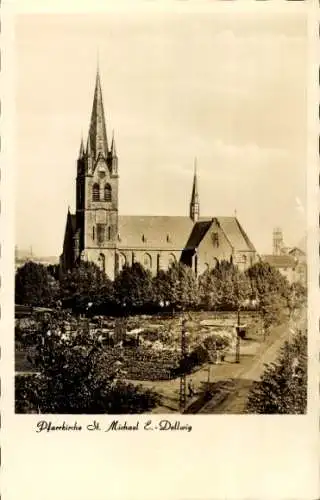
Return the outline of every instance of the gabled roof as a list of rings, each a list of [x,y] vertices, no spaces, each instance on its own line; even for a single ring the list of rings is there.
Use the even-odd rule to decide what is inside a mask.
[[[277,268],[293,268],[296,266],[296,262],[294,258],[290,255],[286,254],[282,255],[263,255],[261,256],[262,260],[266,262],[270,265]]]
[[[216,217],[217,221],[233,247],[238,251],[255,251],[255,248],[249,239],[247,235],[242,227],[238,221],[236,217]]]
[[[292,247],[288,253],[291,255],[296,253],[297,254],[302,255],[300,256],[304,256],[307,254],[304,251],[297,247],[294,247],[293,249]]]
[[[224,233],[230,244],[235,250],[240,251],[251,251],[256,252],[255,248],[244,230],[240,224],[236,217],[219,216],[214,218],[206,217],[202,217],[198,220],[203,221],[211,221],[216,220]]]
[[[181,250],[185,248],[188,239],[193,227],[193,222],[189,217],[185,216],[123,216],[119,215],[119,238],[118,245],[119,249],[132,248],[146,249]]]
[[[212,224],[212,218],[211,220],[201,221],[199,221],[195,223],[193,228],[186,245],[186,250],[191,250],[197,248],[205,235]]]

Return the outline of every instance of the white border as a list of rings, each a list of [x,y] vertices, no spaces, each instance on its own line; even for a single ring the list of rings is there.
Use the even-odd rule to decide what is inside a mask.
[[[319,8],[316,2],[238,0],[234,2],[174,1],[148,2],[130,1],[90,1],[90,11],[129,9],[163,11],[169,8],[174,10],[229,11],[308,11],[309,19],[308,156],[308,243],[309,287],[309,410],[308,416],[184,416],[179,419],[191,423],[193,432],[180,434],[144,433],[94,435],[82,434],[39,435],[34,432],[37,417],[13,415],[13,324],[14,228],[13,219],[14,199],[14,62],[12,4],[4,4],[1,9],[2,43],[1,99],[2,103],[1,130],[2,148],[1,155],[1,249],[0,272],[2,284],[0,293],[1,311],[2,452],[1,489],[2,500],[48,500],[60,498],[64,500],[122,500],[246,499],[313,500],[319,497],[318,463],[319,445],[319,375],[318,356],[319,352],[318,311],[320,302],[318,282],[319,272],[319,204],[318,191],[319,173],[318,138],[320,130],[318,112],[319,93],[318,76],[320,47],[318,33]],[[15,12],[83,12],[88,10],[88,1],[55,1],[19,1],[15,7]],[[80,416],[76,422],[86,424],[91,418]],[[138,417],[142,423],[151,417]],[[74,417],[67,417],[69,423],[75,421]],[[110,421],[109,416],[99,420]],[[136,421],[136,416],[126,419]]]

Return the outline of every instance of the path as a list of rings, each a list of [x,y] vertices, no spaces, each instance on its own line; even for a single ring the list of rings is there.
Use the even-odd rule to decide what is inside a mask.
[[[278,338],[269,345],[260,356],[256,356],[254,361],[249,369],[246,370],[242,373],[240,378],[237,377],[229,393],[220,403],[215,401],[214,398],[202,407],[199,413],[222,414],[241,414],[245,413],[245,409],[249,392],[253,382],[259,380],[265,369],[265,364],[271,363],[277,359],[280,350],[286,340],[290,340],[290,328],[306,328],[306,316],[304,311],[300,318],[288,325]]]
[[[208,373],[210,369],[210,384],[213,388],[217,387],[217,391],[224,392],[224,402],[221,401],[221,395],[217,394],[197,412],[204,413],[243,413],[248,393],[254,380],[258,379],[265,369],[264,365],[276,359],[280,348],[288,337],[289,327],[301,328],[305,321],[305,313],[303,317],[273,328],[270,334],[265,341],[241,341],[241,362],[236,365],[234,352],[227,356],[225,362],[219,365],[204,365],[198,371],[187,377],[188,381],[191,377],[197,392],[197,397],[187,400],[187,405],[193,404],[204,391],[208,382]],[[141,384],[145,388],[151,388],[161,396],[161,405],[154,409],[153,413],[159,414],[179,412],[179,394],[180,380],[178,379],[163,381],[130,381],[136,384]]]

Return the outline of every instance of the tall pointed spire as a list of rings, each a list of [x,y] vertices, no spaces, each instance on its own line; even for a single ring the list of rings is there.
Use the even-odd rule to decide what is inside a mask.
[[[98,155],[100,153],[105,157],[107,156],[108,148],[106,128],[104,111],[102,94],[100,77],[99,66],[97,70],[95,87],[93,105],[92,109],[90,127],[89,132],[90,144],[92,153],[95,159]]]
[[[199,197],[198,192],[197,171],[197,160],[195,157],[194,164],[194,172],[193,183],[191,199],[190,204],[190,217],[193,221],[194,222],[198,220],[200,214]]]
[[[82,136],[81,141],[79,153],[79,158],[83,158],[85,152],[84,147],[83,137]]]
[[[90,135],[89,134],[87,141],[86,151],[86,155],[87,157],[91,157],[91,152],[92,154],[91,147]]]

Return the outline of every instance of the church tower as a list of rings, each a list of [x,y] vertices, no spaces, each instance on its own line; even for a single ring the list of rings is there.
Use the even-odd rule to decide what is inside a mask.
[[[278,227],[273,230],[273,255],[279,255],[282,253],[282,249],[284,245],[283,240],[283,238],[282,229]]]
[[[96,80],[89,132],[85,148],[83,140],[81,141],[77,166],[76,193],[76,223],[77,229],[76,233],[78,240],[74,243],[79,246],[80,257],[94,262],[112,278],[114,274],[115,251],[118,234],[118,162],[114,134],[113,135],[110,149],[109,150],[102,94],[99,70],[97,70]]]
[[[200,213],[199,197],[198,192],[197,171],[197,161],[195,158],[194,169],[194,174],[192,192],[190,204],[190,212],[189,214],[192,221],[195,222],[198,220]]]

